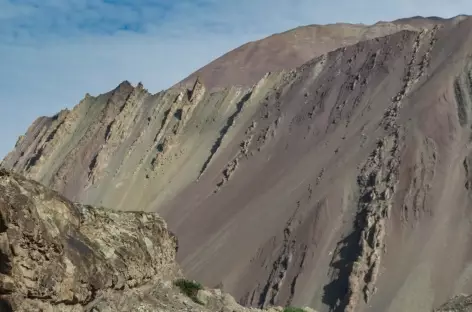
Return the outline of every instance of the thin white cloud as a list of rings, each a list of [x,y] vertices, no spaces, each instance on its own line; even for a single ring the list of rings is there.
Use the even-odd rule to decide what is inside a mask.
[[[135,83],[141,81],[150,91],[155,92],[170,86],[213,59],[246,42],[302,25],[340,22],[367,23],[417,15],[450,17],[463,13],[472,13],[472,2],[461,0],[451,1],[427,0],[404,0],[388,1],[360,0],[356,2],[349,0],[328,1],[298,0],[95,0],[0,0],[0,130],[4,134],[0,146],[0,157],[11,149],[18,135],[24,132],[31,122],[40,115],[51,115],[63,108],[75,105],[87,92],[94,94],[106,92],[125,79]]]

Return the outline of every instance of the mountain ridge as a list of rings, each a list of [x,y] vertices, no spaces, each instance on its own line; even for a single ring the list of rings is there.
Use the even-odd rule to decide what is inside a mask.
[[[363,24],[337,23],[322,25],[317,24],[302,26],[280,33],[271,35],[265,38],[247,43],[230,51],[222,56],[214,60],[204,67],[195,71],[176,85],[188,86],[199,75],[209,89],[216,89],[231,85],[238,85],[247,86],[257,82],[266,72],[298,67],[311,59],[341,47],[350,45],[360,41],[391,34],[401,30],[419,30],[434,27],[435,23],[448,24],[454,24],[468,17],[463,15],[459,15],[448,19],[434,19],[419,17],[400,19],[391,22],[381,21],[371,25]],[[289,36],[304,36],[304,40],[297,39],[291,40]],[[289,49],[284,45],[293,45]],[[269,60],[264,55],[270,55]]]

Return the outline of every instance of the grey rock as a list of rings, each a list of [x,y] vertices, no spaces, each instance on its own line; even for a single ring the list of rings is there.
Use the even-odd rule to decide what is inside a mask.
[[[27,180],[17,175],[0,170],[0,294],[3,305],[10,306],[15,311],[82,311],[84,307],[111,294],[130,290],[144,285],[155,280],[180,276],[180,271],[174,260],[177,247],[177,239],[167,228],[166,224],[157,214],[138,212],[118,212],[72,203],[56,193],[35,182]],[[95,309],[102,311],[99,302]]]

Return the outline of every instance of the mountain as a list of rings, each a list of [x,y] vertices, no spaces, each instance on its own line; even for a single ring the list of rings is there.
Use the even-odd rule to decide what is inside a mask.
[[[462,16],[449,20],[411,18],[397,23],[411,23],[413,30],[403,30],[335,49],[316,57],[293,69],[274,70],[268,62],[265,70],[271,71],[252,85],[218,87],[201,75],[188,89],[185,82],[159,94],[151,94],[140,84],[133,86],[126,81],[110,92],[97,96],[88,95],[71,110],[64,110],[52,117],[39,117],[18,141],[16,147],[3,161],[2,166],[49,186],[73,201],[121,210],[139,210],[159,213],[179,238],[178,262],[188,277],[230,293],[242,304],[261,308],[276,305],[310,306],[318,311],[431,311],[459,293],[472,293],[470,275],[472,159],[471,152],[472,96],[472,18]],[[259,68],[243,76],[258,78]],[[431,26],[416,29],[418,23]]]

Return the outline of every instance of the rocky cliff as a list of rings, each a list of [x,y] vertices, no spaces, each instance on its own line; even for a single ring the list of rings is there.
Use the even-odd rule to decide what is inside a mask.
[[[214,90],[197,78],[190,88],[177,87],[152,95],[142,85],[134,86],[125,82],[106,94],[85,97],[76,107],[35,121],[1,165],[53,188],[71,200],[123,210],[158,211],[179,238],[178,260],[189,277],[230,292],[242,304],[261,307],[276,305],[308,305],[320,311],[430,311],[458,293],[472,293],[471,272],[471,166],[470,145],[472,117],[472,18],[460,18],[448,23],[429,21],[435,25],[419,30],[405,30],[340,48],[317,57],[297,68],[268,73],[251,87],[237,86]]]

